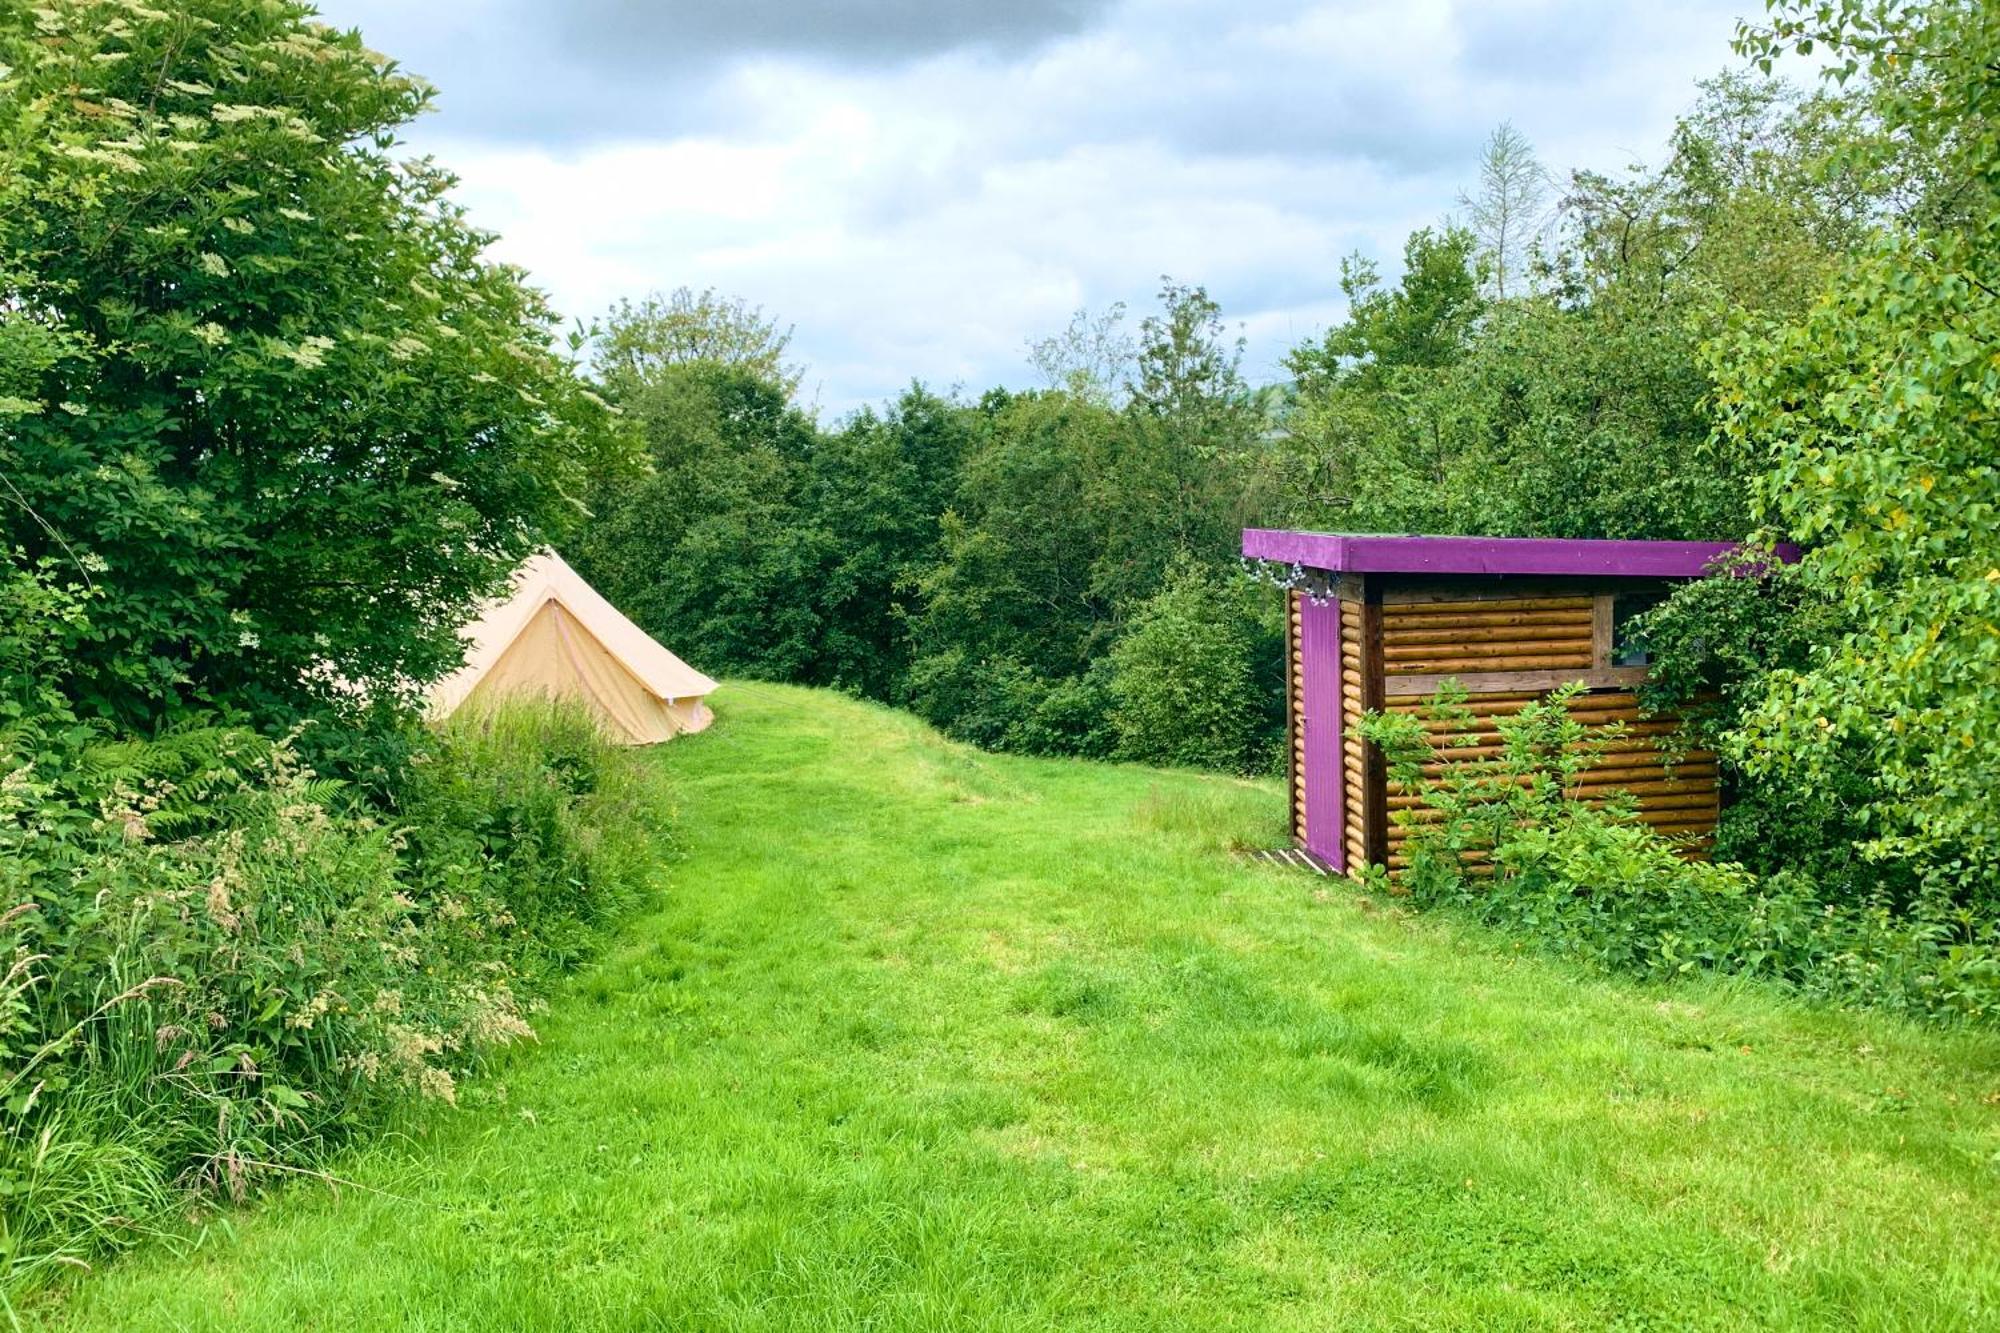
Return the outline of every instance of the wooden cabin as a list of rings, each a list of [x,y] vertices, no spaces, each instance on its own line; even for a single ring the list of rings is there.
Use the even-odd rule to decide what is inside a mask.
[[[1711,840],[1720,807],[1714,755],[1691,751],[1670,765],[1660,746],[1676,727],[1671,720],[1642,718],[1634,690],[1647,676],[1649,655],[1622,632],[1632,616],[1660,602],[1676,583],[1701,576],[1733,547],[1721,543],[1351,535],[1255,529],[1244,531],[1243,555],[1289,567],[1288,659],[1289,781],[1295,842],[1336,870],[1357,873],[1365,864],[1400,869],[1403,833],[1390,814],[1422,798],[1389,790],[1381,755],[1362,741],[1355,726],[1364,710],[1418,710],[1447,678],[1460,682],[1476,719],[1499,718],[1571,681],[1588,689],[1572,703],[1572,716],[1591,725],[1625,724],[1625,732],[1578,781],[1585,798],[1623,789],[1636,799],[1642,820],[1664,834],[1688,835],[1696,848]],[[1436,743],[1443,749],[1463,730],[1440,728]],[[1497,731],[1478,738],[1497,745]]]

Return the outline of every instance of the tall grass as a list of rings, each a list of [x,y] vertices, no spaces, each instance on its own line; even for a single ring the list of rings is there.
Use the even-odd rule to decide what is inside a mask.
[[[458,713],[437,746],[417,756],[398,814],[408,831],[410,861],[432,894],[460,893],[488,900],[509,917],[509,962],[535,974],[571,967],[592,952],[608,929],[632,910],[646,891],[671,834],[670,812],[656,774],[612,746],[586,715],[556,703],[523,701]]]
[[[669,817],[656,786],[641,780],[634,756],[607,743],[584,717],[550,704],[491,711],[415,742],[413,761],[384,809],[305,769],[292,745],[222,728],[187,728],[157,740],[59,746],[16,733],[0,770],[0,882],[13,909],[0,918],[8,969],[0,986],[0,1297],[9,1298],[145,1237],[175,1234],[179,1215],[245,1196],[273,1177],[314,1168],[331,1148],[371,1129],[408,1098],[448,1099],[498,1051],[533,1034],[527,1018],[545,981],[585,957],[650,888]]]

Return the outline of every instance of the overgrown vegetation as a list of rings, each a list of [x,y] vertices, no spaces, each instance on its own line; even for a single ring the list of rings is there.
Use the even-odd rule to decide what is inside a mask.
[[[1875,232],[1796,319],[1739,321],[1709,349],[1724,442],[1757,451],[1763,466],[1752,492],[1753,513],[1774,532],[1806,543],[1798,581],[1836,628],[1815,636],[1808,660],[1774,664],[1747,705],[1730,747],[1750,782],[1855,789],[1860,855],[1909,878],[1925,913],[1965,909],[2000,918],[2000,762],[1992,741],[2000,726],[2000,358],[2000,28],[2000,12],[1989,5],[1855,3],[1834,11],[1801,4],[1778,6],[1772,26],[1745,34],[1745,50],[1763,59],[1792,47],[1830,52],[1837,75],[1860,83],[1876,132],[1842,146],[1861,171],[1912,159],[1930,168],[1925,190]]]
[[[1464,747],[1482,744],[1481,725],[1458,692],[1446,691],[1421,712],[1370,715],[1362,733],[1385,752],[1393,792],[1424,795],[1422,805],[1398,811],[1409,863],[1396,884],[1420,906],[1452,906],[1484,922],[1537,937],[1557,952],[1657,980],[1701,970],[1768,979],[1815,998],[1932,1018],[1985,1021],[2000,1017],[2000,925],[1967,912],[1933,916],[1881,894],[1852,899],[1795,870],[1756,877],[1736,863],[1695,859],[1639,822],[1632,797],[1587,802],[1576,785],[1621,728],[1581,723],[1567,709],[1579,687],[1570,687],[1495,721],[1501,753],[1452,767],[1441,779],[1426,775],[1437,729]]]
[[[1365,267],[1350,273],[1351,320],[1295,359],[1314,494],[1346,505],[1364,525],[1583,536],[1744,538],[1732,575],[1687,585],[1639,627],[1656,656],[1648,702],[1689,716],[1692,742],[1720,754],[1727,798],[1713,867],[1688,862],[1613,811],[1579,807],[1548,768],[1554,719],[1516,721],[1507,765],[1431,796],[1412,889],[1614,965],[1648,972],[1697,967],[1772,976],[1817,995],[1941,1016],[1991,1020],[2000,970],[2000,828],[1992,736],[2000,727],[2000,477],[1995,347],[2000,345],[2000,150],[1993,105],[2000,22],[1991,6],[1948,1],[1774,2],[1768,23],[1741,28],[1738,49],[1766,71],[1788,50],[1827,59],[1827,88],[1809,97],[1736,76],[1710,84],[1663,171],[1620,182],[1578,176],[1523,295],[1473,280],[1494,270],[1498,233],[1418,233],[1399,288],[1384,291]],[[1540,183],[1519,167],[1519,144],[1495,142],[1512,194],[1475,216],[1519,218]],[[1464,844],[1494,859],[1475,876],[1453,854]],[[1805,547],[1795,568],[1772,553],[1780,540]],[[1380,719],[1378,740],[1408,740]]]
[[[1719,846],[1763,878],[1850,911],[1871,911],[1942,942],[1991,939],[2000,922],[2000,823],[1993,744],[2000,709],[2000,468],[2000,382],[1992,353],[2000,340],[2000,147],[1993,116],[2000,19],[1991,6],[1942,3],[1774,4],[1770,24],[1743,30],[1740,48],[1765,64],[1785,50],[1818,51],[1855,109],[1856,130],[1826,145],[1824,170],[1850,179],[1903,181],[1869,213],[1870,226],[1800,310],[1733,312],[1703,350],[1718,414],[1717,447],[1755,461],[1747,492],[1761,542],[1794,539],[1806,548],[1796,568],[1688,587],[1652,616],[1646,632],[1662,651],[1653,691],[1659,701],[1693,709],[1732,777]]]
[[[149,741],[10,732],[0,793],[0,870],[8,973],[0,988],[0,1217],[6,1225],[0,1291],[17,1291],[175,1224],[183,1197],[239,1199],[257,1183],[322,1164],[329,1150],[412,1096],[446,1100],[499,1049],[533,1034],[527,1017],[548,978],[585,955],[653,884],[667,815],[655,779],[578,715],[531,707],[458,721],[440,737],[416,737],[399,811],[372,810],[303,764],[295,744],[233,727],[186,722]]]
[[[410,705],[463,650],[456,634],[476,602],[573,515],[587,478],[618,466],[623,443],[602,403],[550,344],[553,316],[517,272],[487,262],[435,165],[392,155],[395,128],[426,105],[429,89],[292,2],[181,0],[157,8],[97,0],[0,7],[0,548],[0,1072],[0,1301],[275,1178],[320,1167],[329,1150],[412,1098],[447,1099],[498,1050],[530,1034],[528,1015],[547,980],[590,950],[651,885],[665,828],[660,793],[579,718],[545,710],[466,721],[439,737],[418,727]]]

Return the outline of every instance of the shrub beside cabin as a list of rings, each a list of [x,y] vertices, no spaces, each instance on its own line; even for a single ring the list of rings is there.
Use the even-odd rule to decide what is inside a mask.
[[[1390,791],[1380,755],[1358,735],[1363,710],[1417,711],[1447,679],[1457,679],[1481,728],[1568,682],[1584,683],[1571,713],[1589,726],[1624,722],[1626,731],[1578,781],[1584,798],[1624,790],[1636,799],[1642,820],[1663,834],[1688,836],[1697,850],[1708,847],[1720,810],[1714,755],[1691,751],[1670,766],[1662,747],[1677,725],[1669,719],[1641,719],[1635,688],[1646,678],[1648,655],[1621,633],[1632,616],[1656,604],[1679,582],[1703,576],[1733,546],[1722,543],[1341,535],[1250,528],[1243,537],[1244,556],[1292,566],[1303,584],[1287,593],[1288,780],[1294,840],[1337,870],[1354,873],[1368,863],[1401,869],[1403,831],[1390,816],[1422,798]],[[1471,747],[1453,745],[1464,729],[1446,726],[1435,733],[1439,766],[1491,756],[1498,732],[1483,728]]]

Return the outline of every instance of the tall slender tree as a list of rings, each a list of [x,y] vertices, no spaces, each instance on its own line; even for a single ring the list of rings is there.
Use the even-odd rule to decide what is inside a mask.
[[[1552,183],[1528,139],[1506,121],[1491,133],[1482,153],[1477,189],[1459,194],[1459,202],[1480,242],[1493,298],[1503,299],[1522,290],[1532,245],[1548,223],[1547,203]]]

